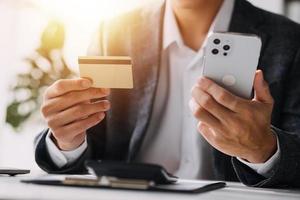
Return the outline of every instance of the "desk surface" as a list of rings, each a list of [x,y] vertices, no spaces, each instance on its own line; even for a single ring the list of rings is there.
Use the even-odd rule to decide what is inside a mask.
[[[76,188],[70,187],[48,186],[29,184],[21,183],[20,179],[30,177],[30,175],[11,177],[4,176],[0,176],[0,200],[4,199],[7,200],[19,199],[26,200],[42,200],[75,199],[82,199],[86,200],[90,199],[99,200],[103,199],[108,200],[110,199],[115,200],[155,200],[164,198],[165,199],[175,200],[185,199],[218,200],[224,200],[228,199],[233,200],[237,199],[250,200],[289,200],[300,200],[300,190],[276,190],[270,189],[250,188],[237,183],[227,183],[227,187],[222,189],[206,193],[198,194],[184,194],[166,193],[156,192],[134,191],[100,189]],[[188,181],[192,183],[196,181]]]

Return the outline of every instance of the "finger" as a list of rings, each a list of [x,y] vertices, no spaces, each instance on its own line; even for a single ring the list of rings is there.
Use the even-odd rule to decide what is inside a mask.
[[[47,100],[45,104],[43,105],[41,110],[44,115],[44,116],[54,114],[60,112],[80,103],[87,102],[91,102],[92,99],[97,99],[105,97],[109,95],[109,90],[96,88],[89,88],[89,89],[81,91],[77,91],[69,92],[68,94]]]
[[[66,141],[69,137],[69,139],[72,139],[83,132],[84,132],[96,125],[104,119],[105,115],[104,113],[97,113],[95,114],[94,114],[85,119],[80,120],[68,125],[63,127],[59,129],[59,132],[64,134],[66,135],[65,137]],[[72,133],[72,135],[67,134],[69,133]]]
[[[91,87],[92,85],[92,84],[91,80],[82,78],[77,78],[79,79],[63,79],[56,81],[53,85],[48,88],[45,94],[45,98],[48,99],[60,96],[67,93],[71,91],[78,91],[87,89]]]
[[[204,91],[211,95],[218,103],[235,112],[239,112],[239,111],[244,109],[246,101],[246,100],[243,99],[234,95],[220,86],[215,83],[207,78],[203,77],[201,77],[198,82],[198,86]]]
[[[84,104],[79,104],[59,113],[55,114],[53,114],[53,116],[48,118],[48,126],[52,128],[54,127],[63,126],[71,123],[78,120],[83,119],[91,115],[109,110],[110,106],[110,105],[109,101],[105,100],[96,103],[90,104],[92,103]]]
[[[221,121],[223,121],[227,119],[233,112],[227,108],[217,102],[212,96],[205,92],[197,86],[195,86],[192,90],[192,95],[197,103],[203,108],[213,115],[215,117]]]
[[[211,114],[203,108],[196,102],[194,98],[192,98],[189,103],[189,106],[194,116],[200,121],[207,124],[211,127],[218,129],[222,128],[221,127],[221,122]]]
[[[263,73],[261,70],[258,70],[256,73],[254,81],[254,87],[255,95],[254,99],[261,102],[266,103],[272,104],[273,103],[273,99],[268,86],[267,82],[264,80]]]

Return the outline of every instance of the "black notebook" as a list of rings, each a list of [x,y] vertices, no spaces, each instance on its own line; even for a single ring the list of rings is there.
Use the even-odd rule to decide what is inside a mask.
[[[6,167],[0,167],[0,174],[4,174],[8,175],[13,176],[21,174],[26,174],[30,173],[30,170],[26,169],[21,169]]]

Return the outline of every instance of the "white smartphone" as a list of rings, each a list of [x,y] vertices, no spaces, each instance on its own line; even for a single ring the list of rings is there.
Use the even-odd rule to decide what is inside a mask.
[[[262,44],[261,40],[258,36],[254,35],[248,35],[236,33],[212,33],[208,38],[207,43],[205,49],[203,75],[204,76],[212,80],[218,84],[231,92],[236,95],[247,99],[251,98],[253,83],[259,59]]]

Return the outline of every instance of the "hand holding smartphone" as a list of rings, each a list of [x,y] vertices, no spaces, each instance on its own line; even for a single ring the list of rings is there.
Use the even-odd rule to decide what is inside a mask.
[[[257,36],[253,35],[249,35],[234,33],[213,33],[208,37],[207,44],[205,50],[204,66],[203,71],[203,76],[207,77],[234,94],[238,96],[243,98],[250,99],[252,91],[254,78],[257,67],[261,49],[262,44],[261,39]]]

